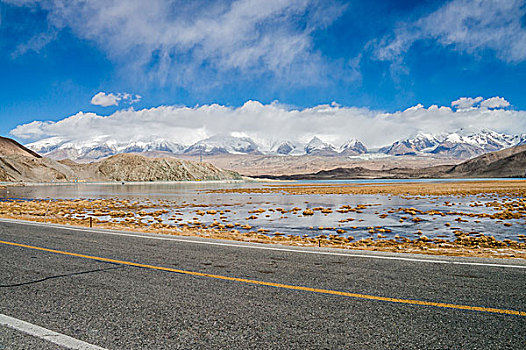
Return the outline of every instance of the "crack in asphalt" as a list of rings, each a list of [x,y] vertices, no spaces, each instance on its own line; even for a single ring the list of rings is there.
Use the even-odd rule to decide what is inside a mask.
[[[59,278],[69,277],[86,274],[98,272],[104,272],[106,271],[124,268],[127,266],[120,265],[118,266],[110,267],[84,271],[76,272],[65,274],[50,276],[41,279],[30,281],[18,283],[14,284],[0,285],[0,288],[6,288],[15,287],[39,283],[49,280]]]

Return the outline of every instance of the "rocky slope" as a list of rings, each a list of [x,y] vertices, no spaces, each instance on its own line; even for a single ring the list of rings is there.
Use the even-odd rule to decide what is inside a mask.
[[[12,156],[16,155],[32,157],[41,158],[42,156],[32,150],[27,148],[16,141],[12,139],[0,136],[0,156]]]
[[[0,156],[0,181],[5,182],[17,182],[21,181],[34,182],[44,182],[67,181],[73,179],[74,175],[72,170],[56,161],[43,157],[39,158],[32,156],[13,155],[9,156]]]
[[[38,181],[46,181],[46,182],[67,180],[72,175],[72,171],[66,167],[55,161],[41,156],[33,151],[25,147],[14,140],[0,136],[0,181],[4,182],[27,181],[37,182]]]

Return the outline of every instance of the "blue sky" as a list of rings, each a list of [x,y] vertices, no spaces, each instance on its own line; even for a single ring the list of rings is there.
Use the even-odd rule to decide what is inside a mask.
[[[31,1],[0,1],[0,134],[6,135],[17,126],[35,121],[58,121],[81,112],[92,112],[99,116],[109,116],[132,107],[135,111],[160,106],[190,106],[216,104],[236,109],[252,99],[268,106],[274,101],[298,110],[334,102],[341,106],[362,108],[367,111],[396,113],[417,104],[447,106],[461,97],[503,97],[511,104],[507,110],[526,111],[526,1],[400,1],[250,0],[228,1],[130,1],[96,0],[87,3],[55,0]],[[99,92],[110,95],[117,105],[104,106],[93,104],[92,98]]]

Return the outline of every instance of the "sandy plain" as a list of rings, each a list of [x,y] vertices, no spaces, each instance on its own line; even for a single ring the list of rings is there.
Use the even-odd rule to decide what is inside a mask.
[[[222,155],[204,156],[203,160],[223,169],[230,169],[246,176],[307,174],[323,170],[329,170],[341,167],[347,168],[362,167],[373,170],[382,170],[394,168],[412,168],[416,169],[440,165],[450,165],[459,163],[463,160],[445,157],[415,156],[385,156],[380,158],[364,159],[357,157],[348,157],[340,156],[328,157],[307,155],[301,156],[252,155],[230,155]],[[178,155],[179,158],[191,160],[195,161],[199,160],[199,156]]]

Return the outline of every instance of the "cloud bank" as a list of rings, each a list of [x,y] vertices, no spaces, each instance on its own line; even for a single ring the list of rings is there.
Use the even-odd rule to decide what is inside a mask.
[[[93,96],[91,100],[91,104],[105,107],[112,106],[117,106],[122,101],[126,101],[131,104],[140,101],[142,97],[139,95],[134,95],[127,93],[120,93],[116,94],[110,93],[106,94],[105,92],[100,92]]]
[[[380,147],[400,139],[414,136],[419,132],[436,134],[461,130],[476,132],[486,128],[515,135],[526,131],[526,111],[518,111],[501,108],[510,104],[501,97],[487,99],[475,98],[462,98],[452,103],[453,107],[432,105],[427,108],[420,104],[402,111],[391,113],[370,110],[365,108],[343,107],[334,103],[330,105],[319,105],[311,108],[297,109],[274,103],[264,105],[256,101],[248,101],[241,107],[229,107],[216,104],[191,107],[177,106],[163,106],[139,110],[130,109],[118,111],[108,116],[81,112],[56,122],[50,121],[36,121],[18,126],[11,131],[12,136],[22,139],[32,141],[56,136],[75,141],[104,136],[108,136],[119,142],[155,137],[167,139],[180,144],[189,145],[199,140],[217,135],[247,136],[264,145],[269,145],[277,141],[287,140],[305,142],[316,135],[323,140],[338,145],[353,137],[363,141],[369,148]]]
[[[505,62],[516,63],[526,61],[526,27],[522,18],[526,15],[526,6],[523,0],[508,0],[504,1],[492,0],[453,0],[445,4],[432,13],[414,21],[400,24],[393,34],[384,38],[377,43],[375,52],[377,59],[396,61],[401,59],[414,43],[420,40],[434,40],[444,46],[451,46],[457,50],[469,53],[479,53],[487,49],[493,50],[498,58]]]

